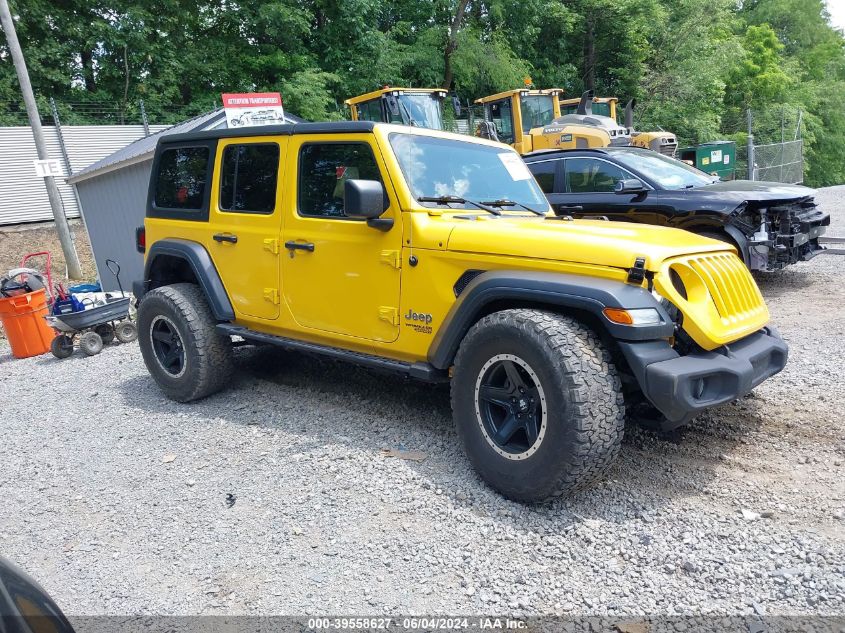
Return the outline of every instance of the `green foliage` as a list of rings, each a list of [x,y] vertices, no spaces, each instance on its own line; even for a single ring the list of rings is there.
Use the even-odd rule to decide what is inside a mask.
[[[590,87],[599,94],[638,99],[636,126],[643,130],[660,128],[674,131],[685,144],[722,138],[745,139],[745,110],[753,110],[757,142],[770,142],[793,136],[799,110],[806,149],[808,183],[817,186],[845,181],[845,38],[829,24],[823,0],[469,0],[457,30],[456,47],[448,56],[453,76],[451,86],[463,103],[491,93],[522,86],[526,76],[538,87],[560,87],[573,97]],[[173,122],[212,109],[225,91],[280,90],[289,111],[314,121],[348,117],[343,99],[384,86],[439,86],[445,81],[448,36],[461,0],[157,0],[10,0],[36,93],[46,113],[48,97],[54,97],[67,123],[138,121],[141,98],[152,122]],[[15,72],[0,34],[0,124],[24,123]]]

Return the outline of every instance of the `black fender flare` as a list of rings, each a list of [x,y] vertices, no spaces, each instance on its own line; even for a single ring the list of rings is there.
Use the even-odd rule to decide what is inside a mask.
[[[545,306],[553,310],[570,308],[588,312],[598,318],[610,336],[621,340],[640,341],[671,337],[674,331],[674,323],[659,302],[643,287],[612,280],[573,274],[501,270],[482,273],[470,282],[450,309],[429,348],[427,356],[430,364],[438,369],[447,369],[452,363],[460,343],[469,329],[485,312],[485,308],[494,302],[513,301],[515,305],[527,305]],[[654,308],[660,315],[661,323],[654,325],[626,326],[613,323],[602,312],[606,307],[631,309]]]
[[[233,308],[218,272],[208,252],[202,244],[188,240],[173,238],[156,241],[149,249],[145,263],[143,287],[139,296],[138,290],[134,291],[139,301],[143,293],[149,286],[151,270],[156,258],[164,255],[178,258],[187,262],[194,274],[208,302],[214,316],[219,321],[232,321],[236,318]]]

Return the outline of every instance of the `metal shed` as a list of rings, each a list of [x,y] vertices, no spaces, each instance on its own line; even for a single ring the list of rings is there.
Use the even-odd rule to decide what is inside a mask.
[[[105,259],[113,259],[121,264],[121,283],[125,289],[131,287],[133,281],[143,279],[143,257],[135,248],[135,229],[144,222],[148,185],[155,148],[159,138],[171,134],[213,129],[227,125],[223,109],[196,117],[134,142],[69,177],[67,182],[76,187],[82,209],[82,214],[88,233],[99,277],[104,289],[117,290],[115,278],[105,268]],[[285,123],[303,122],[301,118],[285,113]]]

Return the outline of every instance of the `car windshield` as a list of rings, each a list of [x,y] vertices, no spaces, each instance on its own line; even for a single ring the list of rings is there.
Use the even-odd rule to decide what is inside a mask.
[[[521,97],[520,101],[522,114],[522,126],[525,133],[529,132],[533,128],[547,126],[554,118],[554,105],[553,101],[554,97],[550,95],[530,95]]]
[[[656,182],[665,189],[673,190],[691,188],[708,185],[719,180],[719,179],[673,158],[668,157],[653,151],[645,150],[638,151],[632,150],[613,152],[613,155],[621,164],[641,172]]]
[[[430,129],[443,130],[442,120],[441,101],[432,94],[400,94],[398,98],[403,117],[407,124]]]
[[[542,213],[549,210],[548,202],[520,156],[512,150],[463,140],[431,137],[413,134],[391,133],[390,142],[406,181],[415,199],[452,197],[480,202],[499,201],[508,201],[516,204],[505,206],[505,210],[518,210],[520,204]],[[456,204],[465,209],[478,209],[471,204],[456,201],[449,204]],[[424,206],[438,207],[437,202],[423,202]]]

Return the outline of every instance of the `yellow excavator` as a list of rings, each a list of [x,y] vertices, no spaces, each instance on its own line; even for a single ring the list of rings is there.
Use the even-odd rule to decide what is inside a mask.
[[[630,144],[630,136],[627,130],[608,117],[594,116],[591,111],[592,93],[584,92],[574,113],[562,114],[559,101],[562,89],[531,90],[527,89],[516,89],[481,98],[474,103],[483,104],[485,121],[479,126],[478,135],[510,144],[523,155],[534,151],[546,149],[578,149]]]
[[[665,155],[674,157],[678,145],[676,136],[672,133],[663,131],[645,132],[634,131],[633,111],[637,101],[632,99],[626,105],[624,112],[624,126],[629,130],[632,145],[656,151]],[[618,122],[617,111],[618,99],[614,97],[593,97],[591,108],[593,114],[610,118]],[[574,114],[579,107],[580,99],[560,99],[560,109],[563,114]]]
[[[345,100],[345,104],[350,107],[352,120],[362,120],[402,124],[439,130],[443,130],[443,102],[447,95],[447,91],[440,89],[412,88],[399,88],[386,86],[381,89]]]

